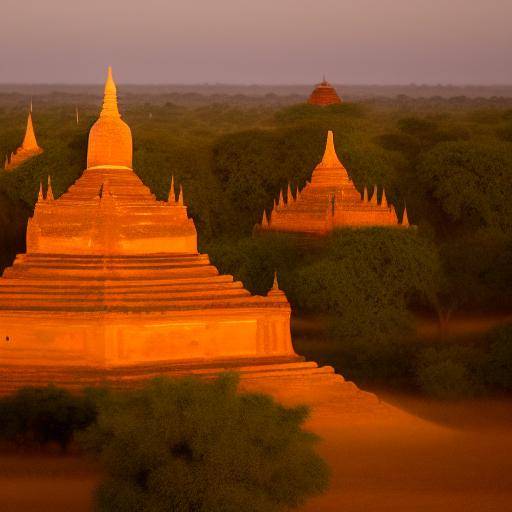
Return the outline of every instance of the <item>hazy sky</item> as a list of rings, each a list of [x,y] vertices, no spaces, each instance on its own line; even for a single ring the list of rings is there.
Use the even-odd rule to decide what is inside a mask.
[[[330,81],[340,83],[406,83],[499,84],[512,83],[512,0],[138,0],[0,0],[0,82],[40,82],[95,83],[103,80],[106,66],[112,64],[117,80],[126,83],[315,83],[325,73]]]

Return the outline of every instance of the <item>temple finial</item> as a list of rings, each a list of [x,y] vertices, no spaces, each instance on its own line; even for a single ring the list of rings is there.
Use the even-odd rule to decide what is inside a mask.
[[[403,214],[402,221],[401,225],[405,227],[409,227],[410,226],[408,218],[407,209],[405,204],[404,206],[404,210]]]
[[[180,187],[179,192],[178,203],[181,207],[182,206],[184,205],[183,190],[183,188],[181,184]]]
[[[40,185],[37,198],[37,203],[42,202],[44,199],[43,188],[42,181],[40,181]]]
[[[79,116],[78,107],[77,105],[75,109],[76,111],[76,123],[78,126],[79,122]]]
[[[168,196],[168,203],[175,203],[176,201],[175,188],[174,179],[174,175],[172,175],[169,193]]]
[[[54,199],[54,197],[51,182],[51,177],[52,176],[48,175],[47,190],[46,197],[46,201],[53,201]]]
[[[371,204],[376,205],[378,205],[378,190],[377,185],[374,185],[373,193],[371,199]]]
[[[33,111],[33,100],[31,96],[30,103],[30,113],[34,112]]]
[[[334,145],[333,132],[329,130],[327,136],[326,145],[323,157],[321,162],[321,166],[330,168],[343,167],[336,153]]]
[[[264,208],[263,213],[261,225],[263,227],[268,227],[268,219],[267,214],[265,209]]]
[[[382,196],[381,201],[381,206],[387,208],[388,206],[388,204],[386,196],[385,189],[383,188]]]
[[[116,85],[113,78],[111,65],[110,67],[109,65],[107,79],[105,84],[103,105],[100,117],[120,117],[117,101],[117,90]]]
[[[276,270],[274,273],[274,278],[273,283],[272,290],[276,291],[280,290],[278,281],[277,272]]]
[[[278,207],[284,207],[284,201],[283,192],[281,188],[279,196]]]
[[[289,203],[294,201],[294,199],[291,188],[290,182],[288,182],[287,195],[287,202]]]
[[[366,186],[364,187],[363,196],[363,202],[367,203],[368,201],[368,191]]]

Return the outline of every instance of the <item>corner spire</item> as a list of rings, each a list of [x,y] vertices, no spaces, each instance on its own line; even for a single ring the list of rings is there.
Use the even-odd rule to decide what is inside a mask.
[[[113,78],[111,65],[110,67],[109,65],[107,79],[105,84],[103,105],[100,117],[113,117],[117,118],[121,117],[118,109],[117,98],[117,90],[116,85]]]
[[[183,190],[182,185],[180,185],[178,201],[178,203],[181,207],[182,206],[184,205]]]
[[[366,186],[364,187],[363,196],[363,202],[367,203],[368,201],[368,190]]]
[[[383,188],[382,196],[381,201],[381,206],[387,208],[388,206],[388,204],[386,196],[385,189]]]
[[[48,175],[48,180],[46,197],[46,201],[53,201],[54,199],[54,197],[51,182],[51,177],[52,176]]]
[[[174,179],[174,175],[172,175],[170,188],[168,198],[168,203],[175,203],[176,201],[175,188]]]
[[[44,200],[43,187],[42,181],[40,181],[40,185],[37,198],[37,203],[41,202]]]
[[[269,224],[267,214],[265,209],[264,208],[262,218],[261,227],[268,227]]]
[[[378,205],[378,190],[377,185],[374,185],[373,193],[371,198],[370,203],[374,205]]]
[[[335,150],[333,137],[333,133],[330,129],[327,135],[326,145],[323,157],[320,165],[323,167],[332,168],[343,167],[337,155]]]
[[[407,209],[405,205],[404,206],[404,210],[403,214],[402,221],[401,225],[404,227],[409,227],[410,225],[408,218]]]

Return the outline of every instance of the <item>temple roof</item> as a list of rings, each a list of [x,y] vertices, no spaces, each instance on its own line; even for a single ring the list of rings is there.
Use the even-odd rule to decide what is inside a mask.
[[[309,104],[324,106],[335,104],[339,104],[343,102],[342,101],[334,88],[330,83],[326,81],[324,76],[323,81],[318,84],[312,92],[308,100]]]

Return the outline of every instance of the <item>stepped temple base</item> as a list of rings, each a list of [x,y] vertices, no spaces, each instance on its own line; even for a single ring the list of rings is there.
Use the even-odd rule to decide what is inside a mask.
[[[346,381],[329,366],[319,367],[316,363],[306,361],[300,356],[293,357],[255,358],[173,362],[150,365],[135,365],[111,368],[84,366],[69,367],[41,366],[25,366],[21,367],[0,365],[0,394],[10,393],[24,386],[38,386],[51,384],[78,391],[85,387],[106,385],[116,388],[125,389],[140,385],[148,379],[160,376],[176,377],[193,376],[204,378],[214,378],[222,372],[233,371],[238,372],[241,380],[240,386],[242,390],[268,393],[285,405],[306,404],[314,408],[315,415],[334,415],[344,421],[359,422],[395,420],[404,413],[381,401],[373,394],[360,390],[354,383]]]

